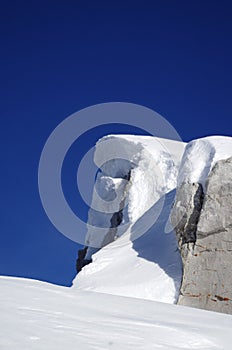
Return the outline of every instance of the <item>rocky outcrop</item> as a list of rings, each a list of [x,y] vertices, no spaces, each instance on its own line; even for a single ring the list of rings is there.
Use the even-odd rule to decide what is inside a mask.
[[[88,247],[84,247],[83,249],[78,250],[78,257],[76,261],[76,271],[79,272],[83,269],[82,268],[92,262],[92,260],[91,259],[87,259],[85,258],[86,256],[87,251]]]
[[[177,190],[176,198],[172,213],[172,223],[175,227],[183,263],[183,277],[178,304],[232,314],[232,208],[232,158],[225,160],[221,160],[217,162],[211,171],[206,182],[206,189],[204,195],[201,184],[182,184]]]

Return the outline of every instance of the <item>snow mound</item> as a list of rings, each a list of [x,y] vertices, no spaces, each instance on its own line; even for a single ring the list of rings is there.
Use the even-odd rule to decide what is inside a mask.
[[[226,159],[232,156],[232,138],[224,136],[211,136],[191,141],[187,145],[182,160],[178,177],[178,186],[184,183],[192,183],[197,182],[202,184],[205,189],[205,182],[209,173],[217,161],[222,159]]]

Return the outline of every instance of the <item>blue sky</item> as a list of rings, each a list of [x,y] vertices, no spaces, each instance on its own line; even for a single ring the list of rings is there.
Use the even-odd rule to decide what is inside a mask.
[[[232,89],[232,50],[231,46],[232,26],[232,7],[229,1],[97,1],[47,1],[38,2],[10,1],[1,5],[0,20],[1,34],[1,99],[1,191],[1,231],[0,274],[35,278],[69,286],[75,274],[75,260],[78,246],[59,233],[49,221],[40,202],[37,180],[39,158],[46,139],[55,127],[69,115],[85,107],[104,102],[120,101],[141,104],[157,111],[173,125],[184,141],[212,134],[231,135]],[[107,133],[134,132],[133,128],[110,125],[89,132],[80,142],[79,153],[72,150],[67,159],[64,174],[64,186],[68,201],[84,218],[87,214],[87,209],[73,189],[74,179],[74,163],[81,159],[81,155],[101,136]]]

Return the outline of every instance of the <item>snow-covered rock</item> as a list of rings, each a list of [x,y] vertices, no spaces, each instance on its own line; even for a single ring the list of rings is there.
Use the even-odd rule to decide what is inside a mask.
[[[220,263],[219,253],[221,245],[217,224],[226,231],[231,229],[224,224],[231,221],[231,190],[228,186],[229,178],[226,174],[230,171],[224,168],[216,178],[211,176],[215,171],[218,160],[224,160],[232,154],[232,137],[214,136],[192,141],[188,144],[169,140],[125,135],[106,136],[98,142],[95,154],[95,161],[101,170],[96,181],[98,196],[93,195],[93,206],[97,206],[99,194],[104,200],[100,203],[101,214],[97,211],[90,211],[89,223],[103,223],[104,231],[89,224],[87,235],[87,244],[103,247],[99,252],[93,255],[93,264],[84,268],[74,281],[74,288],[81,290],[90,290],[113,294],[174,303],[179,299],[179,303],[221,311],[226,308],[216,307],[216,302],[223,299],[228,304],[232,298],[228,293],[223,298],[224,292],[219,288],[212,288],[212,285],[220,283],[230,289],[230,285],[223,279],[230,279],[230,254],[226,255],[226,262]],[[201,231],[206,232],[207,242],[206,253],[199,258],[203,251],[198,251],[203,238]],[[180,256],[172,226],[175,228],[184,267],[184,272],[182,284],[182,269]],[[213,259],[217,263],[214,270],[218,278],[207,272]],[[112,216],[119,213],[123,215],[116,225],[112,225]],[[168,220],[172,209],[172,225]],[[105,212],[109,213],[108,223],[105,219]],[[223,199],[227,195],[229,199],[223,204]],[[226,241],[229,242],[230,231],[226,236]],[[213,187],[216,192],[206,193]],[[116,205],[113,214],[112,203]],[[222,192],[226,187],[226,192],[222,197]],[[213,253],[208,253],[213,246]],[[212,231],[213,237],[207,234]],[[226,247],[228,253],[231,246]],[[177,185],[177,192],[175,197],[175,189]],[[231,312],[228,306],[226,312]],[[213,181],[214,185],[209,185]],[[179,298],[180,286],[181,294]]]
[[[79,290],[88,290],[173,303],[177,301],[182,274],[181,258],[177,246],[175,234],[171,229],[169,233],[165,235],[165,227],[169,219],[170,210],[174,199],[178,170],[185,144],[181,142],[145,136],[117,135],[111,135],[100,140],[97,144],[95,154],[95,162],[101,170],[97,176],[92,205],[94,209],[90,209],[86,239],[86,244],[95,247],[105,247],[91,257],[89,253],[93,251],[92,247],[87,254],[88,259],[93,258],[93,263],[85,267],[77,276],[73,283],[75,288]],[[118,211],[122,211],[122,219],[116,227],[112,225],[112,218]]]
[[[105,240],[109,243],[109,239],[106,240],[107,235],[112,237],[111,241],[128,231],[133,224],[164,195],[175,188],[177,179],[178,169],[182,156],[184,150],[185,144],[181,142],[147,136],[117,135],[110,135],[103,138],[97,143],[94,158],[96,164],[100,170],[96,179],[91,206],[89,213],[86,238],[86,245],[95,248],[100,248],[105,245]],[[121,224],[116,230],[110,231],[112,215],[123,209],[123,219]]]

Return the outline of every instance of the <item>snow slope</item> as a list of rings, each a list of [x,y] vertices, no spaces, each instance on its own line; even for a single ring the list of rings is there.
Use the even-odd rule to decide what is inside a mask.
[[[84,350],[135,349],[149,350],[154,349],[172,350],[185,349],[230,350],[232,339],[231,329],[232,325],[232,316],[157,302],[84,291],[78,291],[72,288],[62,287],[36,281],[14,278],[0,277],[1,292],[0,307],[1,326],[0,331],[0,350],[39,350],[46,349],[51,350],[80,349]]]
[[[82,271],[77,275],[73,283],[74,288],[81,290],[87,290],[140,298],[160,301],[170,303],[175,303],[177,299],[182,276],[182,264],[176,241],[175,233],[172,231],[167,234],[164,233],[165,225],[169,218],[170,208],[174,199],[175,191],[172,191],[165,196],[165,201],[163,204],[161,199],[162,210],[157,220],[153,223],[156,212],[160,210],[160,202],[158,202],[138,220],[135,224],[130,227],[129,231],[112,243],[103,248],[93,256],[93,263],[84,267]],[[131,240],[131,236],[136,236],[146,227],[148,228],[147,232],[139,238]],[[153,224],[150,228],[151,221]]]

